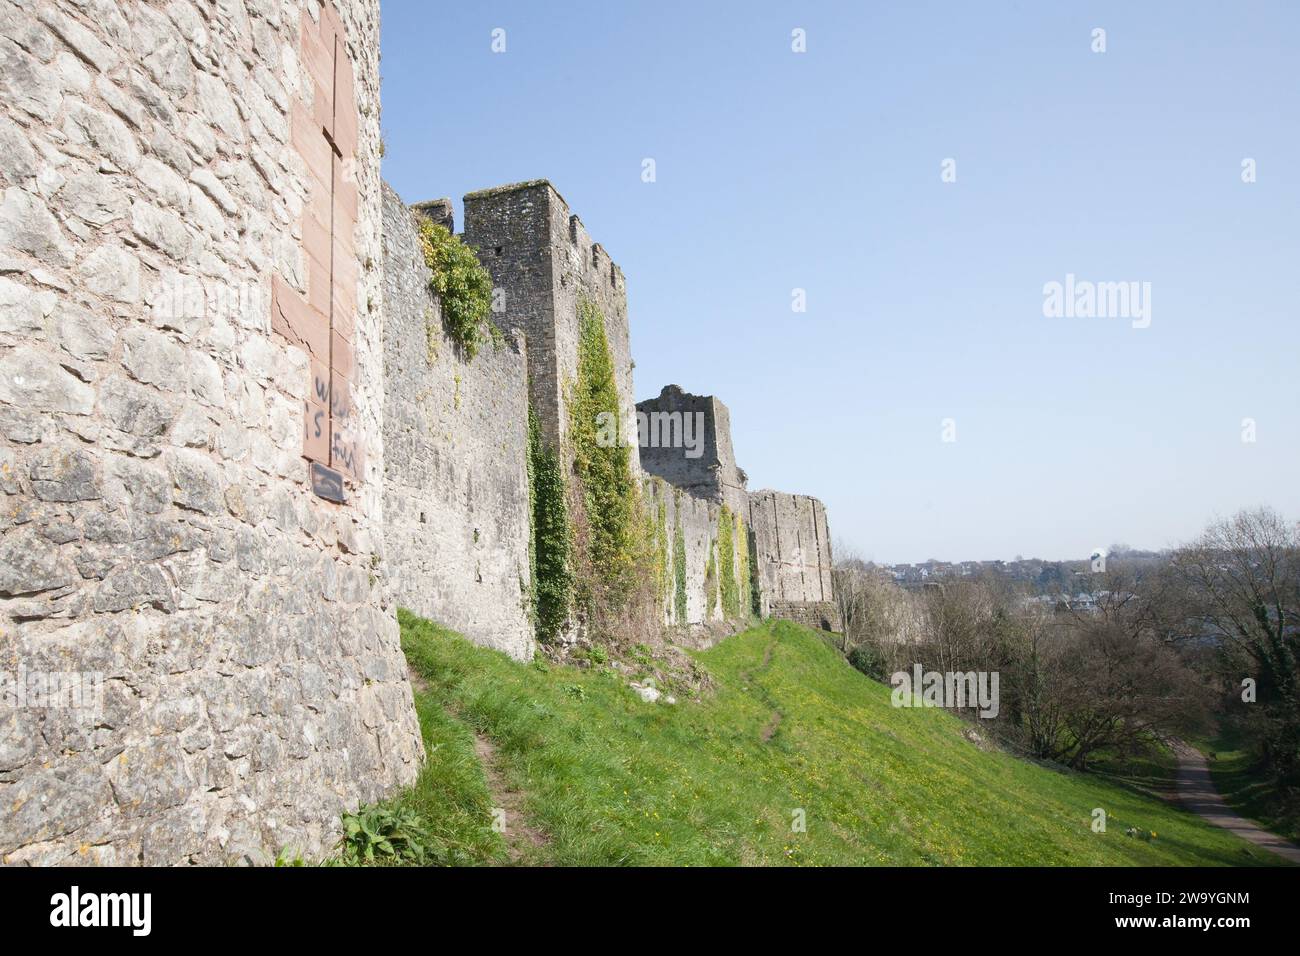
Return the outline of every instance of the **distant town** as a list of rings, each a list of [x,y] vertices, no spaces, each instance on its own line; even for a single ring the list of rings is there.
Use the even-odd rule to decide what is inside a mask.
[[[1081,592],[1092,593],[1091,579],[1093,575],[1104,570],[1107,562],[1120,562],[1132,569],[1155,566],[1166,556],[1163,552],[1138,550],[1122,545],[1114,545],[1104,551],[1095,552],[1088,557],[1070,560],[1053,560],[1019,557],[1010,561],[999,560],[943,561],[933,559],[916,563],[879,564],[852,559],[841,561],[842,565],[866,570],[874,568],[890,576],[895,584],[908,589],[917,589],[927,584],[955,578],[991,578],[1020,586],[1032,594],[1047,597],[1072,596]]]

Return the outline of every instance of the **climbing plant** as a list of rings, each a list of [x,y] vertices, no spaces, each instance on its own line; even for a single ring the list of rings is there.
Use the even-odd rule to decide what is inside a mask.
[[[738,562],[737,577],[739,585],[739,592],[738,609],[743,615],[748,616],[752,613],[753,585],[751,573],[750,548],[748,538],[748,531],[743,519],[740,515],[735,515]]]
[[[739,590],[736,576],[734,515],[724,503],[719,514],[717,546],[718,550],[718,569],[721,591],[721,602],[724,616],[731,620],[739,617]]]
[[[573,586],[573,574],[570,562],[572,538],[563,468],[555,451],[545,444],[535,410],[530,401],[528,426],[529,440],[528,471],[532,527],[530,556],[533,573],[533,612],[538,639],[545,642],[554,638],[569,616]]]
[[[705,587],[708,598],[708,608],[710,617],[717,608],[718,602],[718,582],[714,543],[711,541],[705,575]]]
[[[577,375],[567,393],[574,471],[584,515],[586,561],[590,569],[590,580],[582,582],[584,598],[611,604],[622,603],[650,578],[651,545],[641,511],[639,487],[631,467],[629,450],[623,441],[620,400],[602,314],[591,301],[583,297],[578,306],[579,330]]]
[[[669,541],[667,527],[666,503],[661,494],[658,501],[653,523],[653,535],[655,558],[655,576],[656,594],[661,600],[665,598],[665,591],[667,586]]]
[[[500,333],[487,319],[492,304],[492,282],[490,274],[479,262],[472,247],[465,244],[444,226],[422,218],[418,224],[419,240],[425,263],[431,271],[429,286],[440,298],[444,325],[449,335],[468,359],[472,359],[486,336],[491,336],[495,342]]]

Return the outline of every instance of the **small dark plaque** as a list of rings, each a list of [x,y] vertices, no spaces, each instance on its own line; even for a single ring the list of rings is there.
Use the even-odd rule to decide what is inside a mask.
[[[320,497],[340,504],[346,502],[343,480],[341,473],[313,461],[310,465],[310,475],[313,492]]]

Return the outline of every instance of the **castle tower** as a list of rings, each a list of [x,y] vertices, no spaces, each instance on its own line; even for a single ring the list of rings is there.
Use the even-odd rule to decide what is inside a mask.
[[[498,301],[493,319],[504,329],[521,328],[526,334],[531,397],[546,440],[559,445],[569,429],[563,390],[577,375],[580,303],[585,298],[602,313],[620,400],[620,421],[623,440],[629,445],[634,472],[639,471],[625,278],[601,245],[592,242],[579,218],[571,213],[565,200],[547,180],[537,180],[469,193],[464,198],[464,240],[477,247],[480,260],[491,272]]]
[[[749,494],[749,524],[753,538],[756,577],[762,615],[792,620],[827,630],[840,630],[840,625],[831,572],[833,564],[826,511],[822,502],[816,498],[765,489]]]
[[[685,392],[677,384],[663,387],[660,396],[637,403],[642,468],[697,497],[727,505],[732,512],[748,520],[748,496],[743,472],[736,465],[730,430],[730,414],[726,405],[716,397],[695,395]]]

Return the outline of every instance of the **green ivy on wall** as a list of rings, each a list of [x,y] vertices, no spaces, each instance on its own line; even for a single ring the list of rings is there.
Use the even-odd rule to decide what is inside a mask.
[[[568,405],[574,470],[584,511],[586,556],[592,580],[580,582],[584,598],[611,604],[623,603],[645,582],[641,576],[649,574],[650,545],[641,511],[640,490],[631,467],[629,450],[622,440],[606,441],[601,436],[622,436],[621,406],[602,314],[591,301],[583,297],[578,304],[579,330],[577,376],[568,394]]]
[[[486,320],[491,310],[492,282],[490,274],[479,262],[472,247],[467,246],[444,226],[420,217],[418,223],[419,240],[424,260],[431,272],[429,286],[440,298],[444,326],[452,339],[468,359],[473,359],[486,334],[495,342],[499,341],[500,332]]]
[[[752,613],[753,593],[753,584],[751,573],[750,548],[748,530],[741,515],[735,515],[737,543],[738,561],[737,577],[740,588],[740,592],[738,604],[740,612],[747,616]]]
[[[533,576],[533,611],[537,638],[544,642],[553,639],[568,619],[573,589],[573,574],[570,562],[572,537],[563,469],[557,453],[545,445],[536,413],[530,400],[528,425],[529,435],[528,471],[532,527],[530,557]]]
[[[748,572],[747,576],[750,612],[756,618],[762,618],[761,597],[761,591],[757,577],[759,565],[757,554],[757,544],[756,535],[746,532],[745,538],[746,542],[747,564]]]
[[[728,619],[735,619],[739,617],[739,590],[736,575],[734,515],[724,503],[719,514],[717,543],[718,559],[718,568],[721,590],[721,602],[724,616]]]
[[[666,600],[666,591],[668,580],[668,566],[670,542],[668,538],[666,508],[666,504],[661,491],[654,518],[654,547],[656,560],[655,571],[656,594],[660,600]]]
[[[715,557],[715,544],[711,542],[709,548],[709,553],[705,575],[705,587],[708,598],[708,612],[711,617],[716,610],[718,603],[718,584],[717,569]]]

